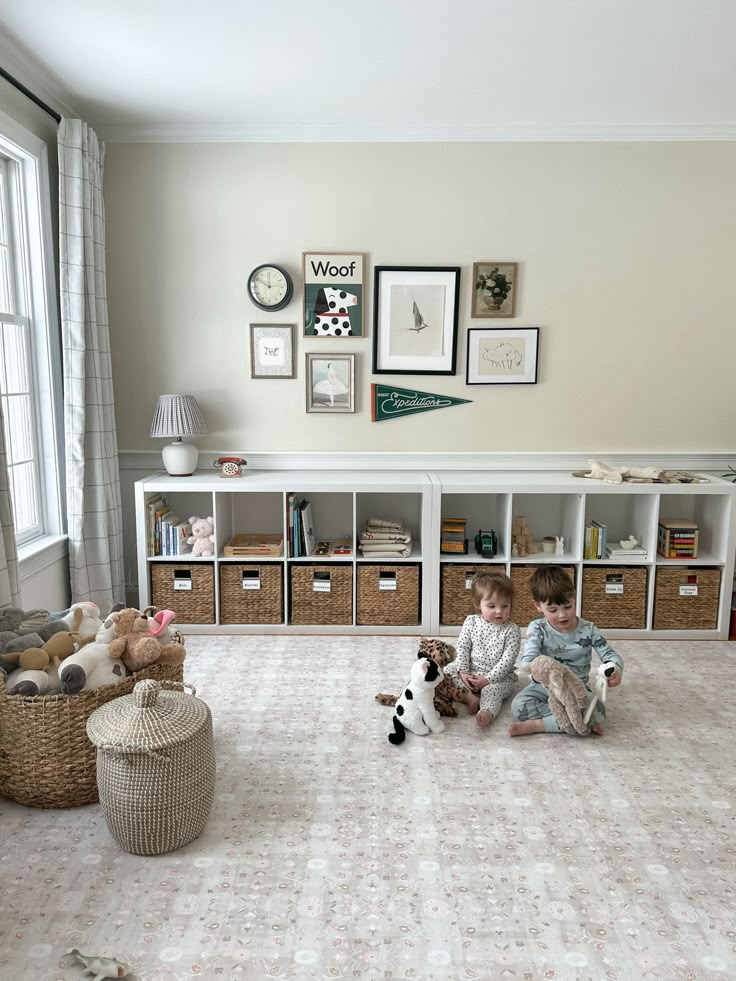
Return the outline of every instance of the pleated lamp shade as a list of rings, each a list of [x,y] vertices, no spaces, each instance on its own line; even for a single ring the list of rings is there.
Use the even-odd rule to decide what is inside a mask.
[[[154,437],[174,438],[175,442],[165,446],[162,454],[164,464],[168,473],[174,476],[190,476],[196,468],[198,457],[198,448],[193,444],[184,442],[182,438],[206,435],[207,429],[199,405],[193,396],[186,394],[167,394],[159,397],[155,408],[150,435]]]

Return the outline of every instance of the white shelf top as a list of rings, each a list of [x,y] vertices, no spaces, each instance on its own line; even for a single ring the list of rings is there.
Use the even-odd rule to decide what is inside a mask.
[[[202,492],[236,493],[240,491],[312,492],[354,491],[386,493],[421,491],[432,484],[426,473],[407,471],[329,471],[322,470],[302,471],[251,471],[246,468],[241,478],[222,478],[215,472],[198,472],[188,477],[175,477],[163,472],[150,475],[135,483],[142,485],[145,493],[164,491],[172,493],[178,491],[188,494]]]
[[[708,474],[709,484],[679,484],[631,483],[611,484],[601,480],[575,477],[570,473],[547,471],[437,471],[432,473],[441,484],[444,492],[455,493],[478,493],[484,491],[488,493],[559,493],[649,495],[656,493],[668,495],[719,494],[734,493],[736,486],[730,482]]]

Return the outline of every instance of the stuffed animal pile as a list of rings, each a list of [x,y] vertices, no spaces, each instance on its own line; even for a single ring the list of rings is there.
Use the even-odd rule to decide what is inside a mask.
[[[174,614],[170,611],[156,611],[150,607],[144,612],[131,608],[114,607],[103,624],[99,609],[94,603],[75,604],[63,618],[43,624],[37,622],[42,611],[34,611],[35,623],[40,629],[5,640],[6,649],[0,655],[0,670],[6,673],[6,691],[8,695],[30,696],[62,693],[68,695],[118,682],[128,675],[153,663],[182,664],[186,655],[182,638],[170,626]],[[20,627],[29,619],[22,611],[0,611],[0,623]]]

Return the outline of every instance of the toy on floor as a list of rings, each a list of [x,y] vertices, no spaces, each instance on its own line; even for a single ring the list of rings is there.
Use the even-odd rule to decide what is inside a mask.
[[[430,657],[442,668],[456,659],[456,650],[452,645],[433,638],[421,638],[417,657]],[[435,708],[441,716],[450,717],[456,717],[458,713],[455,703],[444,691],[445,687],[443,683],[435,689],[433,701]],[[382,704],[395,706],[399,696],[385,693],[380,693],[375,696],[375,700]]]
[[[600,703],[605,706],[606,702],[608,686],[608,679],[615,673],[616,669],[615,664],[609,663],[603,663],[597,668],[595,680],[593,684],[593,696],[588,706],[584,719],[584,724],[588,725],[592,716],[593,711],[596,705]]]
[[[548,692],[549,705],[562,730],[569,734],[577,733],[581,735],[589,735],[589,728],[582,718],[588,704],[588,693],[584,685],[567,666],[546,655],[538,655],[531,663],[531,679],[544,686]]]
[[[394,732],[388,735],[389,742],[397,746],[405,740],[405,731],[408,730],[418,735],[425,735],[429,732],[438,733],[444,731],[445,726],[433,704],[434,689],[440,684],[444,676],[443,671],[435,661],[430,658],[420,656],[412,667],[410,680],[397,702],[393,719]]]
[[[132,973],[132,968],[117,959],[90,955],[84,955],[77,949],[73,949],[68,953],[76,958],[79,963],[84,966],[84,974],[90,974],[94,975],[93,981],[102,981],[102,979],[121,978],[129,977]]]

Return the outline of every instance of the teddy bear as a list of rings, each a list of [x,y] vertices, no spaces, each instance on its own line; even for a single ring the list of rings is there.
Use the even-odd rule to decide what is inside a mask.
[[[207,556],[214,555],[214,521],[212,516],[201,518],[194,516],[189,518],[192,528],[192,535],[187,540],[188,544],[193,544],[192,552],[193,556]]]
[[[539,655],[531,662],[530,671],[532,680],[544,686],[548,692],[549,705],[562,730],[569,734],[577,733],[581,735],[588,735],[590,730],[584,719],[588,703],[588,693],[586,687],[566,665],[546,655]]]
[[[440,640],[431,638],[421,638],[417,657],[430,657],[443,669],[447,664],[455,660],[456,654],[455,648],[450,644]],[[446,691],[447,683],[444,679],[434,691],[434,706],[440,716],[451,717],[456,717],[458,710],[452,698]],[[382,704],[394,706],[397,701],[398,695],[380,693],[375,696],[375,700]]]
[[[119,657],[131,672],[137,671],[150,664],[157,662],[173,665],[182,664],[186,655],[184,646],[179,643],[160,643],[158,636],[151,631],[151,622],[147,616],[134,608],[127,608],[111,615],[117,637],[108,644],[109,657]]]

